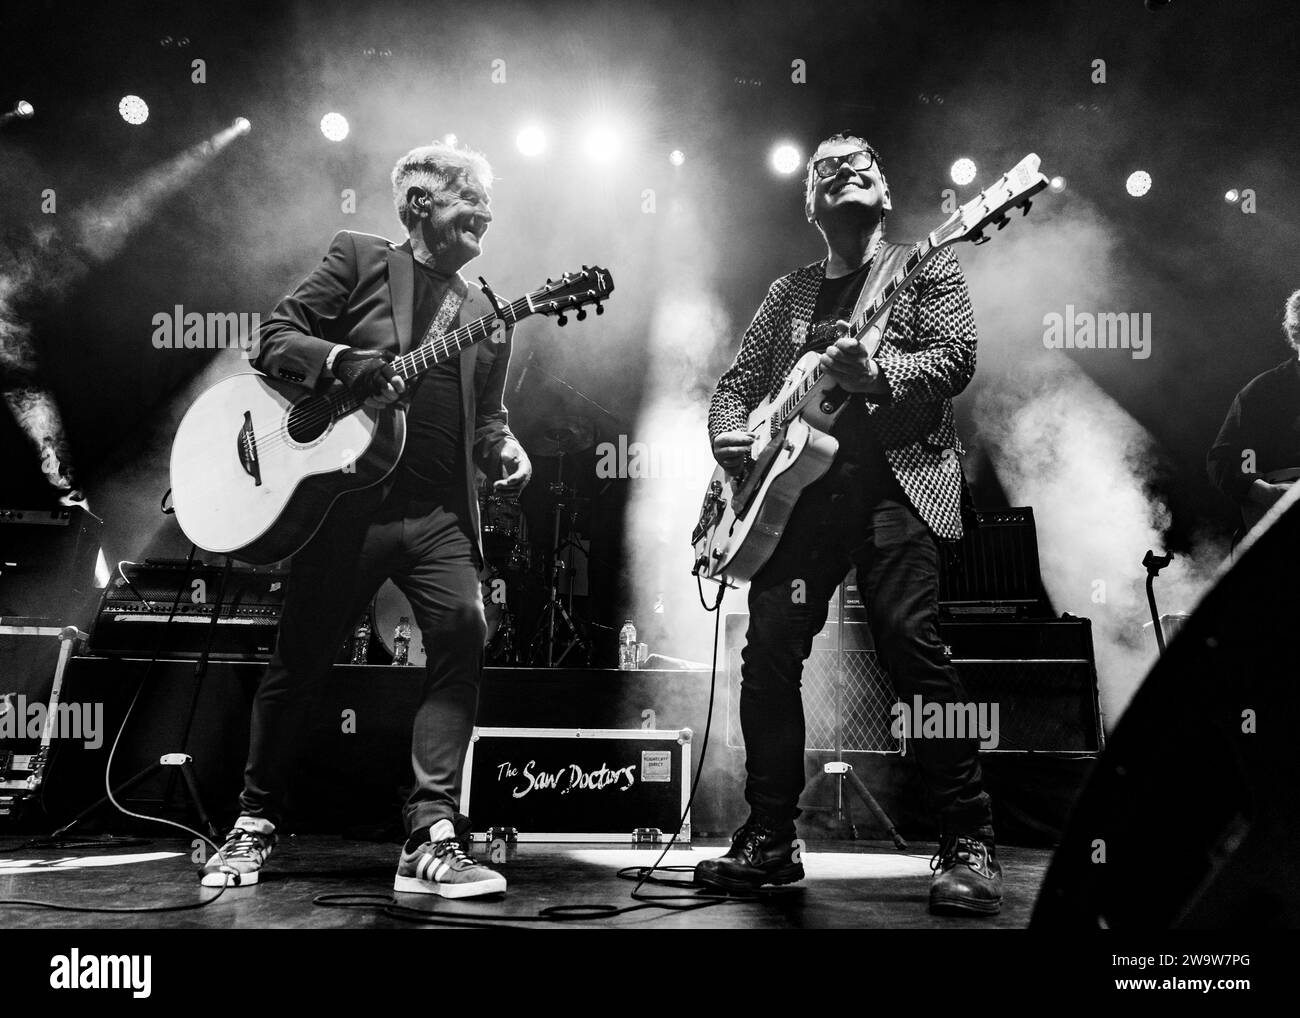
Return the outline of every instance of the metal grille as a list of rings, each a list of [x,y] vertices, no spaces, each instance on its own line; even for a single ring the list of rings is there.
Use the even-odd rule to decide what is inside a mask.
[[[891,710],[897,699],[890,679],[873,650],[847,650],[843,652],[844,669],[842,749],[847,752],[901,753],[901,742],[890,734]],[[805,748],[812,751],[835,752],[837,652],[815,650],[805,664],[802,683],[806,731]],[[729,653],[729,702],[727,741],[732,748],[743,748],[739,717],[739,703],[741,682],[739,649],[733,647]]]
[[[1095,753],[1101,749],[1102,735],[1094,695],[1094,675],[1091,663],[1086,659],[1062,659],[1058,660],[955,660],[955,664],[969,701],[997,704],[999,742],[994,752],[1033,751]]]

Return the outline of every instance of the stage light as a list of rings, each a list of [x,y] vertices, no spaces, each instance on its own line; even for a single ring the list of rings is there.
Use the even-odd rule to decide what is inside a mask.
[[[331,112],[323,116],[320,122],[320,129],[325,138],[334,142],[340,142],[348,136],[350,128],[347,119],[339,113]]]
[[[541,127],[536,125],[529,125],[520,130],[516,137],[516,144],[519,151],[524,155],[531,158],[541,155],[545,151],[546,145],[546,136]]]
[[[1067,183],[1066,178],[1058,175],[1052,178],[1049,184],[1049,189],[1056,193],[1062,192],[1066,189]]]
[[[607,126],[601,125],[590,128],[587,132],[583,146],[585,153],[595,161],[603,163],[611,162],[618,157],[620,148],[620,140],[617,134]]]
[[[1238,202],[1240,198],[1240,194],[1236,187],[1227,191],[1224,196],[1224,199],[1227,203],[1234,204]]]
[[[682,166],[685,161],[685,154],[680,150],[674,149],[668,156],[670,163],[675,166]]]
[[[1127,178],[1126,187],[1129,194],[1134,197],[1141,197],[1148,193],[1152,185],[1152,177],[1145,171],[1139,170],[1134,172]]]
[[[783,175],[789,175],[795,173],[802,167],[803,159],[800,150],[791,143],[781,143],[774,147],[770,157],[771,165],[776,172]]]
[[[964,157],[955,161],[950,168],[950,174],[952,181],[960,186],[965,186],[974,180],[977,172],[976,165],[973,160]]]
[[[18,117],[24,119],[30,119],[34,114],[34,109],[33,105],[25,100],[19,100],[16,104],[13,112]]]
[[[149,110],[146,102],[138,96],[132,95],[127,95],[120,100],[118,108],[119,113],[128,124],[137,125],[143,124],[148,118]]]
[[[238,135],[245,135],[251,131],[251,123],[247,118],[239,117],[233,121],[232,126],[235,131]]]

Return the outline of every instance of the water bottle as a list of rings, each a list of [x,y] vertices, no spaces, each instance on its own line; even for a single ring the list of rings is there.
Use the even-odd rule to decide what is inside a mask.
[[[371,632],[371,625],[368,613],[362,615],[353,632],[350,659],[350,663],[354,665],[363,665],[367,663]]]
[[[619,662],[618,666],[620,670],[637,670],[637,636],[635,627],[631,620],[626,620],[619,633]]]
[[[408,616],[401,616],[395,628],[394,637],[394,648],[392,666],[403,666],[409,664],[409,651],[411,632],[410,620]]]

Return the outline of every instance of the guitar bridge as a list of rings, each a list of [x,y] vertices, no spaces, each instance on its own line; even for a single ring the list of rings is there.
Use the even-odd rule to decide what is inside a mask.
[[[237,435],[237,451],[242,467],[254,480],[256,486],[260,486],[262,482],[257,447],[257,441],[253,429],[250,410],[244,412],[244,421]]]

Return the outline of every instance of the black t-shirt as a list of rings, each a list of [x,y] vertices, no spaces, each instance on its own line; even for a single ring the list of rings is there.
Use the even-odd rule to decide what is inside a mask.
[[[885,477],[892,477],[884,452],[874,432],[861,394],[854,394],[836,422],[831,434],[840,442],[835,464],[851,463],[864,470]],[[846,276],[822,279],[814,307],[812,325],[850,319],[875,258]],[[824,349],[827,344],[809,342],[803,350]]]
[[[1257,376],[1238,393],[1231,405],[1216,439],[1208,454],[1207,463],[1211,480],[1225,495],[1238,500],[1245,498],[1254,480],[1262,475],[1286,468],[1300,468],[1300,363],[1293,357],[1272,369]],[[1242,468],[1251,464],[1245,455],[1248,450],[1253,452],[1253,472],[1247,472]]]
[[[393,498],[412,500],[444,500],[464,486],[465,468],[462,421],[462,404],[459,355],[432,366],[416,383],[407,414],[407,438],[405,448],[397,467]],[[452,283],[452,277],[439,274],[417,260],[415,264],[412,343],[419,345]]]

